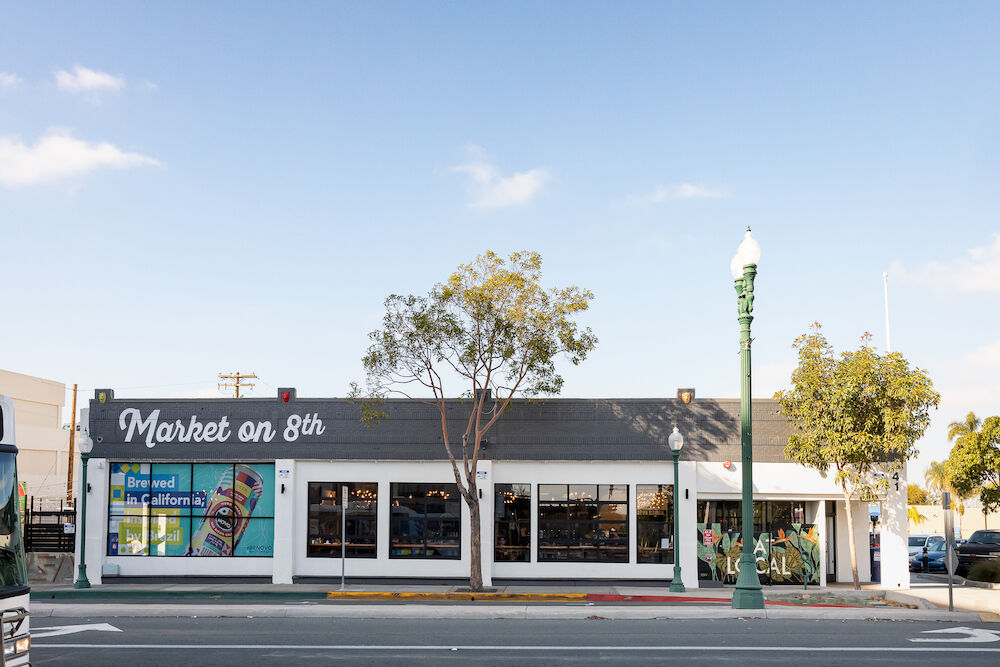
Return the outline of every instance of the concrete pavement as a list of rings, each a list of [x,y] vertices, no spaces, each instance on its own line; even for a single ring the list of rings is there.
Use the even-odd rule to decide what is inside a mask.
[[[998,621],[1000,591],[981,589],[956,590],[956,612],[947,612],[947,587],[943,590],[945,609],[940,606],[941,584],[921,581],[913,590],[903,592],[871,590],[858,591],[842,586],[804,590],[788,587],[765,587],[767,603],[765,610],[732,610],[729,605],[732,593],[728,588],[697,589],[681,594],[671,593],[668,588],[619,585],[504,586],[487,593],[467,593],[455,586],[423,584],[401,585],[351,585],[342,590],[328,584],[233,584],[180,582],[157,584],[111,584],[80,590],[59,586],[36,586],[31,593],[33,617],[131,617],[150,616],[280,617],[455,618],[578,619],[592,617],[630,619],[740,618]]]

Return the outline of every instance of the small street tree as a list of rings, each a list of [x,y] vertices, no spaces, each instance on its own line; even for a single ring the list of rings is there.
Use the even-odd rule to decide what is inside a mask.
[[[967,496],[979,494],[983,509],[984,517],[990,512],[1000,507],[1000,416],[992,416],[984,419],[979,430],[960,435],[949,456],[949,468],[951,475],[951,483],[960,494]]]
[[[798,364],[792,375],[792,389],[775,394],[782,411],[798,429],[789,438],[784,452],[788,458],[826,475],[832,470],[843,495],[846,508],[853,583],[860,590],[852,508],[852,500],[871,501],[888,488],[890,479],[916,454],[915,442],[923,435],[930,422],[929,410],[941,400],[925,370],[911,367],[900,353],[881,356],[870,346],[870,336],[866,334],[859,349],[836,355],[816,322],[811,332],[796,339],[793,346],[798,352]]]
[[[387,416],[378,407],[380,400],[391,395],[425,399],[439,412],[444,446],[460,493],[471,513],[471,537],[470,590],[482,591],[481,526],[477,471],[483,439],[516,398],[555,395],[561,391],[564,379],[556,371],[556,361],[561,355],[577,365],[596,347],[597,339],[588,328],[581,329],[574,318],[588,308],[594,294],[577,286],[545,290],[541,284],[542,257],[537,252],[515,252],[505,259],[489,251],[459,268],[425,296],[388,296],[382,328],[370,333],[371,345],[363,358],[367,386],[364,392],[355,384],[351,393],[362,400],[362,419],[371,426]],[[453,381],[465,389],[449,396],[466,398],[467,411],[460,433],[451,432],[448,419],[449,395],[444,385]]]
[[[909,505],[925,505],[930,504],[931,501],[928,493],[918,485],[910,483],[911,484],[907,484],[907,501]]]

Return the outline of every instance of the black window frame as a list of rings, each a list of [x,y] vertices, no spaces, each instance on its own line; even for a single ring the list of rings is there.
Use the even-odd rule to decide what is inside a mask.
[[[188,554],[195,531],[195,522],[203,518],[204,514],[199,515],[195,513],[194,500],[194,466],[201,465],[230,466],[235,484],[236,466],[267,466],[276,467],[274,461],[215,461],[168,461],[116,460],[109,463],[107,475],[111,475],[111,465],[148,465],[147,488],[152,494],[152,478],[155,466],[161,465],[178,466],[189,465],[190,488],[189,492],[189,514],[176,517],[182,521],[188,520],[187,545],[183,554],[152,554],[152,534],[154,517],[163,516],[154,512],[167,508],[153,507],[152,502],[147,502],[143,514],[115,514],[111,512],[112,502],[110,487],[106,499],[107,505],[106,526],[108,533],[104,547],[106,557],[197,558],[274,558],[274,514],[264,515],[251,514],[245,521],[267,520],[271,522],[271,554],[237,554],[235,547],[230,546],[231,552],[228,556],[197,556]],[[110,534],[110,522],[115,519],[121,520],[127,518],[141,518],[145,524],[143,529],[146,535],[146,553],[120,553],[111,551]],[[273,476],[269,481],[273,487],[275,483]],[[272,495],[276,495],[276,489],[272,488]],[[206,511],[208,507],[208,498],[206,498]]]
[[[307,486],[307,505],[306,558],[341,558],[341,540],[342,514],[339,496],[344,485],[348,487],[346,526],[347,530],[347,540],[344,550],[346,558],[377,558],[378,540],[378,482],[334,482],[308,481]],[[320,523],[336,526],[335,541],[317,542],[330,534],[321,532]],[[319,509],[313,509],[317,505],[324,505],[324,500],[332,498],[337,502],[325,517]],[[323,495],[324,487],[330,487],[334,492],[333,497]],[[375,494],[369,495],[373,488]],[[313,502],[320,499],[320,503]]]
[[[532,485],[516,483],[494,483],[494,562],[531,562],[532,527],[532,514],[531,507]],[[502,536],[505,544],[499,544]]]
[[[538,484],[537,527],[536,553],[538,563],[555,563],[574,562],[627,564],[631,562],[629,543],[629,526],[630,522],[629,501],[630,492],[628,484]],[[603,509],[619,514],[619,505],[624,505],[624,519],[608,519]],[[603,497],[606,489],[609,494],[615,489],[624,490],[624,500]],[[556,493],[556,499],[543,501],[543,496],[559,488],[565,489],[565,493]],[[593,497],[588,497],[589,487],[595,487]]]
[[[638,564],[674,564],[676,542],[674,538],[673,505],[675,497],[673,483],[668,484],[636,484],[636,522],[635,539]],[[648,501],[651,505],[661,502],[655,495],[663,493],[664,488],[670,492],[663,512],[656,511],[657,516],[665,512],[663,519],[644,518],[642,505]],[[652,537],[657,545],[644,547],[642,543],[644,536]],[[665,538],[669,540],[669,548],[664,549],[661,542]],[[649,492],[654,496],[646,500],[643,496]],[[653,512],[649,512],[648,517],[653,516]],[[644,550],[649,554],[644,557]]]
[[[453,483],[421,482],[390,482],[390,495],[389,558],[403,560],[461,560],[462,548],[462,504],[457,485]],[[419,507],[421,511],[406,517],[407,533],[419,527],[419,535],[397,532],[402,513],[396,509],[404,504],[412,511]],[[454,535],[437,537],[441,542],[433,544],[432,526],[437,525],[439,532],[444,533],[446,521],[454,527]],[[444,510],[436,515],[429,510],[442,504]],[[456,512],[450,517],[447,509],[450,504]],[[400,553],[406,546],[411,549],[410,553]],[[397,542],[404,539],[409,542]]]

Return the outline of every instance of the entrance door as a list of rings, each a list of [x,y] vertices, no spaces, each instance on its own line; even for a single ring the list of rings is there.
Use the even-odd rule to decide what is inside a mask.
[[[837,582],[836,563],[836,523],[835,516],[829,514],[826,518],[826,556],[827,582]],[[831,500],[826,502],[830,504]]]

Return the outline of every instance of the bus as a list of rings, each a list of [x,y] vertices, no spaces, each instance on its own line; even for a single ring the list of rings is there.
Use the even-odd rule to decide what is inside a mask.
[[[25,547],[22,533],[16,464],[17,448],[15,442],[14,411],[13,400],[0,394],[0,612],[2,620],[3,649],[0,653],[0,667],[10,667],[29,664],[30,635],[29,630],[29,600],[30,588],[28,584]]]

